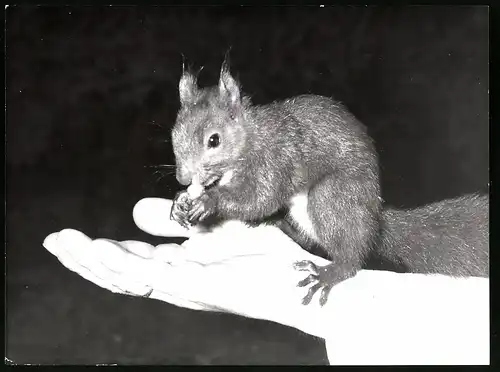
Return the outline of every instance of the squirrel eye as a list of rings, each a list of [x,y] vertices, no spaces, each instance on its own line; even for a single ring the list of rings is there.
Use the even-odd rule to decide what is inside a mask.
[[[231,113],[230,115],[230,119],[232,120],[235,120],[236,117],[235,114]]]
[[[218,147],[220,143],[220,139],[219,134],[215,133],[210,136],[208,142],[208,147],[210,148],[214,148]]]

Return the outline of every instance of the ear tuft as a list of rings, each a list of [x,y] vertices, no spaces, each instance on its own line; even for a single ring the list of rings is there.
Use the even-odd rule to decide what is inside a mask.
[[[179,94],[181,105],[185,105],[188,104],[193,103],[196,97],[198,89],[196,76],[189,72],[184,71],[179,82]]]
[[[179,82],[179,94],[181,105],[184,105],[192,103],[195,101],[198,91],[197,80],[197,75],[193,74],[188,66],[186,70],[186,58],[182,53],[182,74],[181,78]]]
[[[229,64],[227,56],[222,65],[220,74],[219,85],[219,92],[221,96],[229,100],[232,105],[239,103],[241,98],[240,91],[240,87],[237,81],[231,76],[229,69]]]

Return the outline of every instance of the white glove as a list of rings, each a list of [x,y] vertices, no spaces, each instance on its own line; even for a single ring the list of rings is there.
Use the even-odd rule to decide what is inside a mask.
[[[276,227],[268,226],[248,227],[237,221],[230,221],[210,232],[202,232],[195,229],[187,230],[168,218],[173,201],[149,197],[137,203],[133,213],[135,222],[139,228],[153,235],[169,237],[190,237],[182,245],[164,244],[155,247],[144,242],[101,239],[93,240],[80,232],[68,229],[49,235],[43,244],[63,265],[90,281],[113,292],[148,297],[191,309],[228,312],[254,318],[269,320],[297,328],[305,332],[325,339],[331,364],[489,364],[489,280],[483,278],[455,279],[443,276],[418,275],[364,270],[352,278],[334,286],[324,307],[319,306],[318,293],[308,306],[301,305],[301,301],[307,289],[295,286],[306,274],[293,269],[293,263],[300,260],[310,260],[322,266],[328,262],[303,250]]]
[[[201,232],[194,228],[190,230],[185,229],[169,218],[172,201],[158,198],[148,198],[140,201],[134,208],[134,219],[138,227],[152,235],[168,237],[191,237],[182,244],[163,244],[155,247],[144,242],[132,241],[115,241],[107,239],[91,239],[79,231],[68,229],[49,235],[43,244],[63,265],[90,281],[113,292],[141,296],[153,290],[149,297],[192,309],[221,311],[274,321],[296,327],[297,317],[314,316],[315,321],[303,331],[322,337],[324,328],[315,312],[321,312],[318,299],[308,306],[301,305],[301,301],[307,290],[295,285],[307,275],[292,268],[296,260],[309,259],[323,266],[327,261],[303,250],[276,227],[262,226],[251,228],[238,221],[229,221],[210,232]]]

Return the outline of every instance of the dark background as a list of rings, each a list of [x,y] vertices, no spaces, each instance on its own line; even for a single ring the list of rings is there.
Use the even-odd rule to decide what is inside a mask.
[[[182,53],[195,68],[205,67],[199,78],[202,85],[216,83],[222,58],[231,46],[232,70],[256,104],[308,92],[332,96],[343,102],[367,126],[376,141],[381,160],[384,199],[392,205],[408,207],[469,192],[488,190],[488,9],[484,7],[346,8],[277,8],[257,9],[93,7],[80,8],[10,7],[6,9],[7,149],[7,357],[16,364],[33,363],[249,364],[327,364],[323,341],[284,326],[229,315],[195,312],[156,301],[116,295],[95,286],[66,269],[40,245],[48,234],[67,228],[78,229],[92,237],[105,237],[119,240],[142,239],[156,244],[163,241],[144,234],[134,225],[131,214],[134,204],[143,197],[172,197],[178,187],[173,175],[144,166],[174,163],[169,134],[178,106],[177,86],[181,71]]]

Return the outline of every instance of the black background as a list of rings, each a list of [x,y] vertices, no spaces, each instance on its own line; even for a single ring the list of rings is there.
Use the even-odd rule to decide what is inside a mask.
[[[6,9],[7,155],[7,357],[16,364],[34,363],[249,364],[327,364],[323,341],[277,324],[225,315],[195,312],[155,301],[115,295],[94,285],[66,269],[40,245],[49,233],[72,227],[92,236],[121,240],[139,239],[154,243],[164,242],[139,231],[130,215],[135,202],[146,196],[172,197],[178,188],[173,174],[144,166],[174,163],[169,134],[178,106],[177,84],[181,71],[182,53],[195,68],[204,67],[199,84],[215,84],[224,54],[231,47],[231,69],[257,104],[308,92],[331,96],[343,102],[368,127],[380,154],[384,199],[391,205],[409,207],[488,188],[489,139],[488,112],[488,9],[484,7],[341,8],[264,8],[78,7],[10,7]]]

